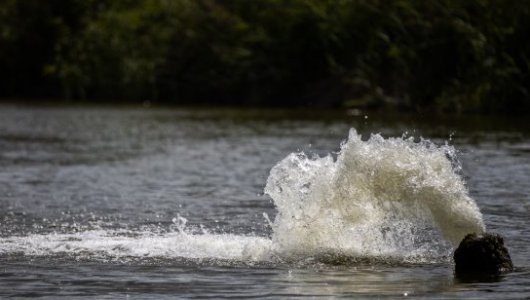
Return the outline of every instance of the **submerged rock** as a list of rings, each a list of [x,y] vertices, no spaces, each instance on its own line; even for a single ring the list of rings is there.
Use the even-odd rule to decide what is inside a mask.
[[[455,271],[455,275],[482,274],[497,274],[513,270],[513,265],[507,249],[504,245],[503,238],[497,234],[486,233],[478,235],[473,233],[465,236],[454,253]]]

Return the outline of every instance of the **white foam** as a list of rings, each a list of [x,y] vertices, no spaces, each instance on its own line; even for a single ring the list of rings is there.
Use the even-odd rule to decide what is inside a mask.
[[[265,238],[249,236],[242,236],[226,234],[205,234],[191,235],[181,232],[174,232],[163,234],[156,234],[149,232],[136,232],[132,235],[126,231],[95,230],[76,233],[60,234],[33,235],[17,237],[0,238],[0,253],[22,253],[26,255],[42,256],[54,254],[66,253],[75,255],[117,257],[154,257],[175,258],[179,257],[190,258],[208,258],[227,259],[245,261],[254,261],[267,260],[271,241]]]
[[[384,138],[379,135],[373,135],[365,142],[353,128],[346,142],[342,144],[336,160],[331,156],[310,158],[305,153],[293,153],[280,162],[272,169],[264,191],[273,198],[278,210],[273,226],[274,231],[273,242],[276,251],[288,255],[316,255],[327,252],[338,253],[350,256],[382,256],[405,257],[430,255],[456,244],[469,232],[481,232],[485,229],[480,212],[474,201],[468,195],[463,180],[455,171],[460,165],[450,159],[454,157],[454,148],[447,145],[437,146],[428,141],[415,142],[412,138]]]

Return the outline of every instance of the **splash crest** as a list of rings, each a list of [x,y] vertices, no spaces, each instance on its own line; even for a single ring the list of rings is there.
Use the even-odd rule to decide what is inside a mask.
[[[304,153],[292,153],[272,168],[264,191],[273,199],[278,211],[273,227],[274,231],[273,244],[277,251],[291,255],[317,255],[328,252],[349,256],[388,257],[413,257],[438,256],[452,248],[469,232],[483,232],[485,229],[481,214],[474,200],[469,196],[463,180],[458,174],[460,165],[456,159],[455,149],[448,145],[438,146],[427,140],[414,141],[414,138],[384,138],[378,134],[372,135],[367,141],[363,141],[355,129],[351,129],[348,140],[343,143],[337,156],[311,157]]]

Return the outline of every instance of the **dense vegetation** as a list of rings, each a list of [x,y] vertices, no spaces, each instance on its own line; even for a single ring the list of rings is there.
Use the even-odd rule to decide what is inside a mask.
[[[149,0],[143,1],[121,0],[3,0],[0,6],[0,97],[13,99],[28,98],[143,101],[184,104],[305,105],[332,107],[342,106],[466,112],[530,112],[530,1],[504,0],[393,0]]]

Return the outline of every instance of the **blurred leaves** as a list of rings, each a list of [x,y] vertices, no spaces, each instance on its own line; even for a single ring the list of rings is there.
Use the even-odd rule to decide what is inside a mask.
[[[434,0],[430,1],[332,0],[150,0],[142,1],[120,0],[48,0],[4,0],[0,6],[0,97],[87,99],[135,101],[146,100],[169,103],[315,106],[328,107],[352,106],[457,112],[530,112],[530,2],[510,0]]]

